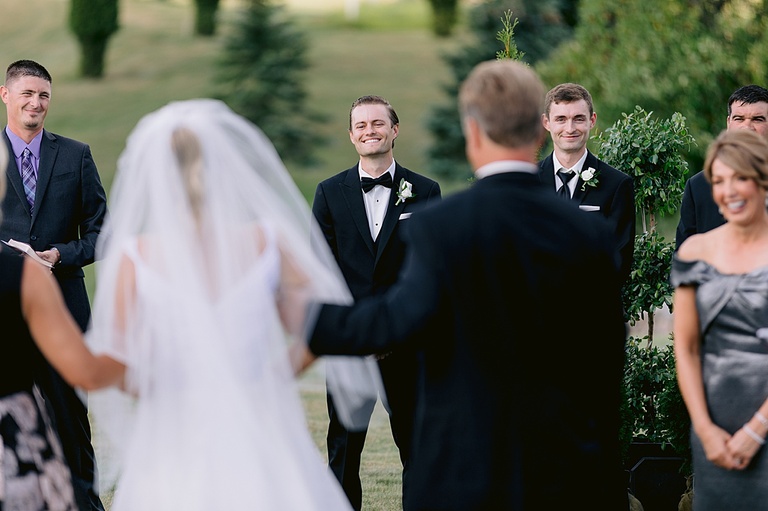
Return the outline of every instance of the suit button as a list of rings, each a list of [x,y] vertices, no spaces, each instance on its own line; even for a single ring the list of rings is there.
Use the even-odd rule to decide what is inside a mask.
[[[37,240],[37,236],[32,235],[31,237],[30,235],[30,239],[31,241],[35,241]]]

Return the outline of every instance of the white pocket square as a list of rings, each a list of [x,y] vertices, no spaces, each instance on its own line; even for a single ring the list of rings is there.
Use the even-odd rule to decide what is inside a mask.
[[[406,213],[402,213],[399,217],[399,221],[400,220],[408,219],[411,215],[413,213],[407,212]]]
[[[600,206],[590,205],[579,205],[579,209],[583,210],[584,211],[591,211],[589,212],[596,211],[600,211]]]

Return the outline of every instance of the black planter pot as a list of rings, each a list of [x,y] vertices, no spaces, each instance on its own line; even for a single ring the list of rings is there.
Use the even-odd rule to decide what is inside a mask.
[[[667,449],[663,451],[661,443],[637,442],[632,442],[629,447],[627,464],[626,469],[628,473],[628,489],[641,503],[644,511],[677,511],[681,497],[686,490],[686,479],[681,470],[684,460]]]

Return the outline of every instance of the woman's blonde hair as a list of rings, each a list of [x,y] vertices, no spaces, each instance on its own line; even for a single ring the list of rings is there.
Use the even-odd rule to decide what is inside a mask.
[[[712,174],[712,165],[715,159],[719,160],[724,164],[733,169],[736,174],[752,179],[763,189],[768,190],[768,141],[754,131],[738,129],[721,132],[708,148],[704,166],[705,177],[711,184]]]
[[[197,222],[201,220],[204,189],[203,182],[203,161],[202,150],[196,134],[189,129],[181,127],[175,130],[172,135],[172,146],[178,162],[186,192],[190,203],[190,207]]]

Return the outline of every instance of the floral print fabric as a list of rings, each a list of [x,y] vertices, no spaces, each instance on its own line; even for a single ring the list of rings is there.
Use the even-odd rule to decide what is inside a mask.
[[[0,511],[76,511],[70,473],[64,459],[61,445],[52,428],[42,405],[42,398],[33,391],[24,391],[0,397]]]

